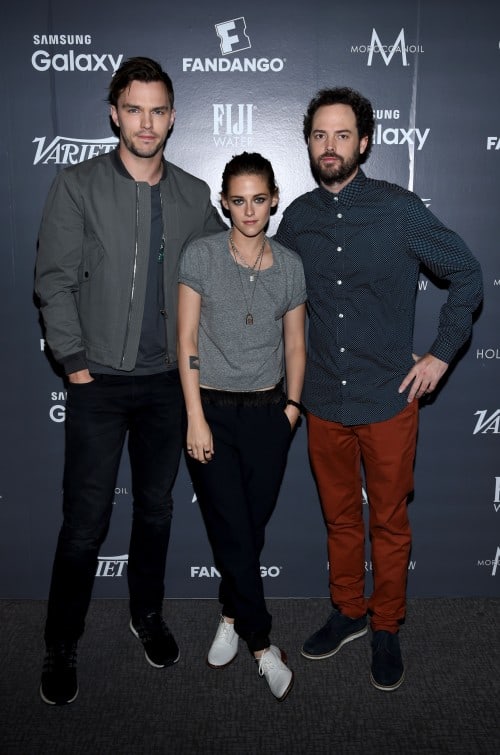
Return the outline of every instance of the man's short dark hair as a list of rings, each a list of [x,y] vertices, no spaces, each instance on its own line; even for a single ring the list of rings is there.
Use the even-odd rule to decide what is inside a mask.
[[[357,91],[347,87],[336,87],[338,88],[324,89],[320,90],[310,102],[303,123],[303,131],[306,143],[308,143],[312,128],[313,119],[315,114],[320,107],[337,104],[344,104],[350,106],[355,114],[358,133],[359,138],[368,137],[367,147],[364,152],[360,157],[359,162],[361,164],[365,162],[369,155],[372,146],[374,127],[374,115],[372,106],[369,100],[364,97]]]
[[[132,57],[124,62],[117,70],[114,75],[109,86],[108,93],[108,100],[109,104],[116,107],[120,94],[131,85],[132,81],[138,81],[146,83],[160,81],[164,83],[168,93],[171,107],[174,105],[174,93],[172,81],[168,75],[156,61],[146,57]]]

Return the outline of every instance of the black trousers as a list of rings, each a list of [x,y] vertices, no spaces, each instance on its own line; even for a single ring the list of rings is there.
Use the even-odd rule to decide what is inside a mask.
[[[128,562],[128,578],[131,614],[133,618],[161,609],[164,596],[164,577],[173,506],[172,493],[182,447],[182,421],[183,403],[178,370],[150,376],[134,376],[94,375],[94,381],[87,384],[70,384],[68,390],[64,479],[63,522],[58,539],[50,589],[45,636],[47,643],[63,640],[77,640],[82,633],[93,587],[99,551],[108,531],[119,464],[127,431],[132,483],[133,513]]]
[[[255,406],[241,405],[217,406],[218,391],[201,391],[205,416],[213,434],[215,454],[212,460],[205,465],[191,459],[189,463],[193,481],[213,551],[215,564],[221,575],[219,595],[223,615],[235,619],[235,630],[247,643],[251,652],[268,647],[272,616],[267,612],[260,569],[260,557],[264,544],[266,526],[274,509],[283,475],[292,432],[289,421],[283,410],[285,402],[280,394],[277,403]]]

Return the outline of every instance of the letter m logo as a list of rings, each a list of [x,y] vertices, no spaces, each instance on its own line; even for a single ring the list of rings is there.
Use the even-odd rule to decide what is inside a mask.
[[[372,30],[372,35],[369,47],[368,66],[372,66],[373,54],[375,52],[379,52],[384,60],[386,66],[388,66],[396,52],[401,52],[402,64],[404,66],[408,66],[406,54],[406,48],[404,32],[404,28],[402,28],[393,45],[385,46],[382,43],[375,29]]]
[[[251,43],[249,38],[246,33],[246,23],[244,17],[239,17],[234,19],[219,23],[215,25],[216,32],[220,40],[220,47],[222,55],[225,55],[251,48]]]

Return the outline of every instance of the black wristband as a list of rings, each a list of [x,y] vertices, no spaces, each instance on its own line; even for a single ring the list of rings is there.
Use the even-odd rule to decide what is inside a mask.
[[[286,404],[287,405],[291,405],[298,409],[301,415],[303,411],[303,407],[301,403],[296,401],[292,399],[287,399]]]

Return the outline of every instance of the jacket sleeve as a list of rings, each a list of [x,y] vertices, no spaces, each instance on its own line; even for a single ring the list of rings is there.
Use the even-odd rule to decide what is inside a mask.
[[[71,186],[67,173],[63,171],[55,179],[48,194],[40,226],[35,274],[35,289],[40,301],[40,307],[46,331],[45,336],[48,344],[54,356],[63,366],[67,374],[87,367],[77,306],[77,298],[79,286],[79,272],[82,261],[83,233],[84,213],[77,189]]]

